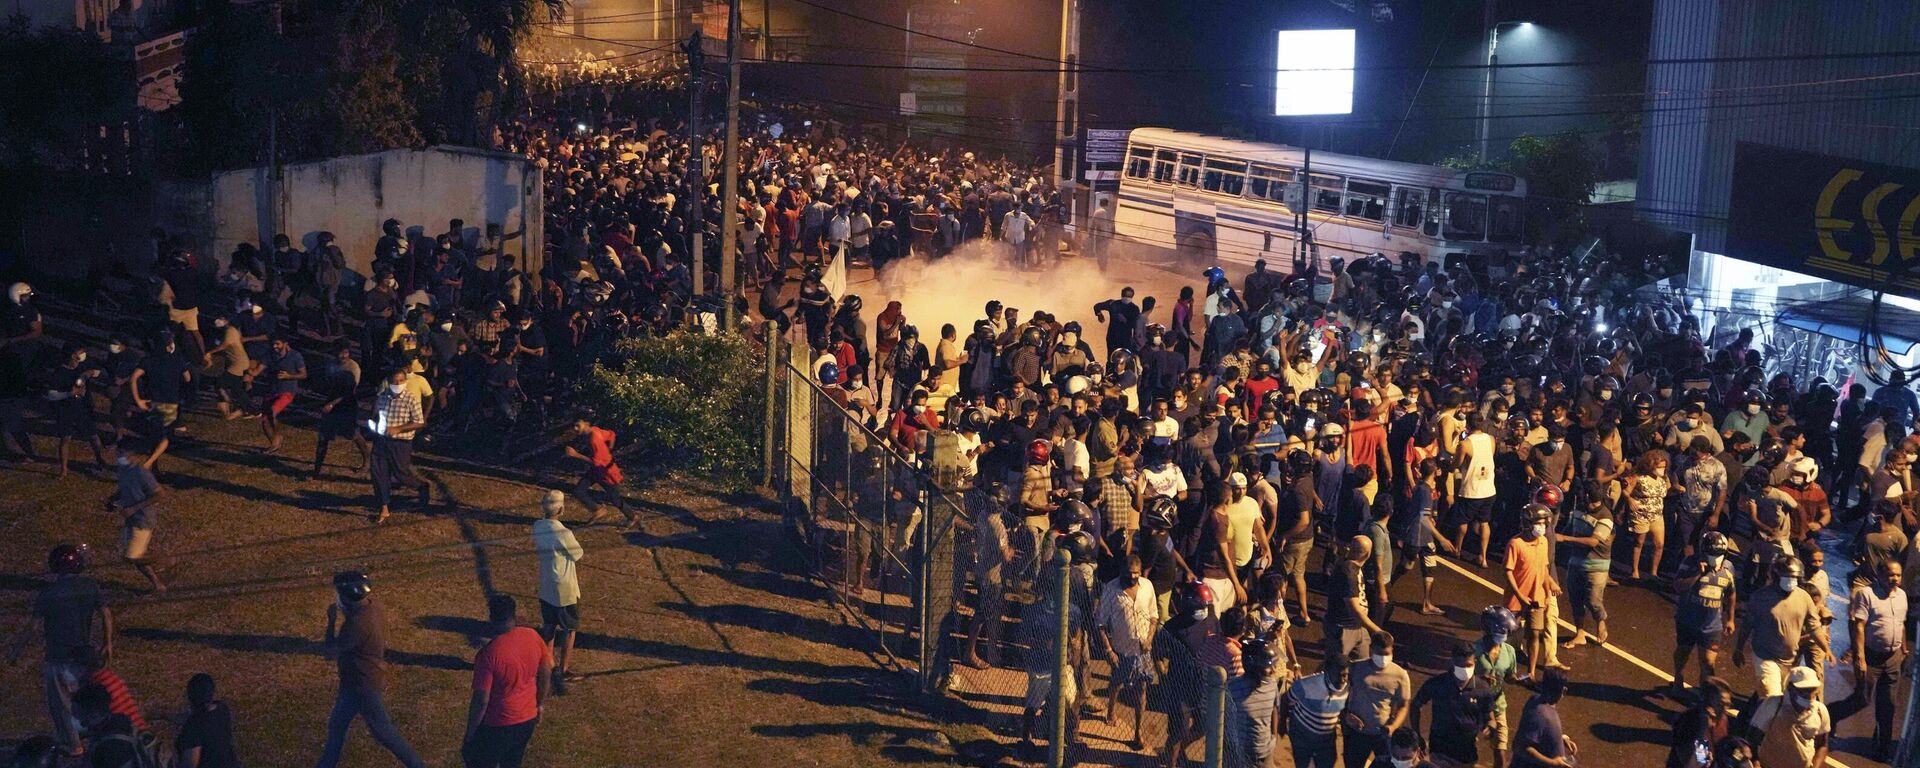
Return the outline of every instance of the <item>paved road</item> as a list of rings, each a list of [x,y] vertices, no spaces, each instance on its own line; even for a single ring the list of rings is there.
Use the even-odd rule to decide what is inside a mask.
[[[1673,718],[1685,705],[1652,692],[1670,681],[1673,605],[1663,586],[1621,585],[1608,590],[1612,642],[1605,648],[1589,646],[1561,653],[1561,661],[1574,667],[1568,699],[1560,706],[1567,733],[1582,744],[1582,764],[1598,766],[1663,766]],[[1141,296],[1158,296],[1166,318],[1180,285],[1200,285],[1201,279],[1181,267],[1117,258],[1104,275],[1069,257],[1059,269],[1037,272],[968,267],[964,280],[933,271],[918,275],[903,294],[909,320],[920,324],[926,337],[935,318],[914,309],[945,298],[948,306],[967,308],[953,320],[970,322],[986,298],[1024,297],[1022,319],[1034,309],[1050,309],[1064,321],[1077,319],[1088,325],[1084,338],[1098,349],[1105,335],[1092,321],[1089,297],[1116,296],[1121,285],[1134,285]],[[1502,576],[1497,566],[1483,572],[1459,561],[1445,560],[1434,589],[1446,615],[1432,618],[1418,614],[1418,575],[1412,571],[1391,589],[1397,608],[1389,627],[1399,644],[1398,659],[1419,681],[1446,668],[1445,651],[1455,640],[1477,637],[1479,609],[1498,600]],[[953,688],[965,701],[1018,719],[1026,678],[1015,669],[961,670]],[[1866,757],[1871,714],[1864,711],[1839,724],[1833,762],[1849,768],[1886,765]],[[1116,728],[1094,719],[1084,729],[1093,748],[1088,764],[1144,764],[1123,742],[1132,728]],[[1843,618],[1850,563],[1833,551],[1826,560],[1830,581],[1839,593],[1829,608]],[[1293,630],[1308,673],[1318,668],[1320,626]],[[849,275],[849,291],[882,298],[888,292],[864,267]],[[1753,690],[1752,668],[1737,669],[1724,659],[1720,672],[1743,698]],[[1828,702],[1840,701],[1852,690],[1851,679],[1830,667],[1826,670]],[[1150,716],[1143,727],[1149,750],[1156,753],[1165,730],[1164,719]],[[1515,720],[1530,691],[1517,687],[1508,690],[1510,711]],[[1105,700],[1105,671],[1096,671],[1091,690]],[[1324,609],[1317,576],[1312,581],[1316,616]],[[1836,626],[1836,652],[1844,652],[1845,630]],[[867,302],[870,315],[884,306],[884,299]],[[1237,286],[1243,271],[1229,272]],[[962,270],[943,273],[958,278]],[[1896,699],[1905,702],[1904,687]],[[1277,765],[1292,764],[1283,756]]]

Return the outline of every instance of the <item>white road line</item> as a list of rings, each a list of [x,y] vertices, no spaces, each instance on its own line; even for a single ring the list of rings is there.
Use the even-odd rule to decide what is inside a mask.
[[[1602,648],[1649,673],[1664,683],[1670,683],[1675,679],[1671,674],[1637,657],[1623,649],[1609,642],[1600,644]],[[1440,557],[1439,562],[1449,569],[1497,594],[1505,594],[1505,589],[1473,572],[1467,570],[1446,557]],[[1849,768],[1847,765],[1829,757],[1826,764],[1832,768]],[[1556,620],[1557,625],[1568,631],[1575,631],[1575,626],[1563,620]]]

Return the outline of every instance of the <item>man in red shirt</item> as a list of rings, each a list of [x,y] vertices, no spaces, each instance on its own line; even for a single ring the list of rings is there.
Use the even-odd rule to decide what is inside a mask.
[[[635,530],[638,525],[638,516],[626,502],[621,491],[624,475],[612,456],[616,435],[610,430],[593,426],[584,417],[576,420],[573,442],[563,449],[568,457],[588,463],[587,468],[574,489],[574,493],[592,513],[588,526],[596,524],[609,517],[593,494],[596,486],[606,494],[627,520],[624,530]]]
[[[1373,419],[1373,402],[1363,399],[1355,399],[1351,406],[1353,416],[1348,426],[1348,456],[1350,466],[1370,466],[1381,487],[1392,487],[1392,463],[1387,458],[1385,426]]]
[[[1243,387],[1247,405],[1246,413],[1250,415],[1258,414],[1270,395],[1280,387],[1280,380],[1272,374],[1272,363],[1264,359],[1255,361],[1253,374],[1244,382]]]
[[[501,594],[488,599],[489,620],[496,635],[475,657],[473,684],[461,754],[466,768],[520,768],[547,694],[554,661],[542,637],[533,629],[516,625],[517,604],[512,596]]]

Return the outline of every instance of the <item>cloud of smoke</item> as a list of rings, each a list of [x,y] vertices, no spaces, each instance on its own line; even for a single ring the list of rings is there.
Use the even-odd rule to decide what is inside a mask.
[[[1137,254],[1114,252],[1111,273],[1103,273],[1092,258],[1072,256],[1051,260],[1045,268],[1028,270],[1013,266],[1010,246],[993,240],[976,240],[939,259],[918,256],[890,263],[876,280],[868,274],[850,277],[849,292],[863,296],[867,315],[877,315],[890,299],[900,301],[907,321],[919,329],[924,343],[936,344],[942,324],[953,323],[961,340],[970,334],[974,322],[985,317],[984,307],[991,299],[1018,310],[1022,323],[1038,311],[1048,311],[1061,322],[1080,321],[1085,328],[1083,337],[1104,357],[1104,327],[1094,320],[1093,305],[1116,296],[1125,284],[1135,287],[1137,301],[1155,295],[1160,308],[1153,315],[1165,323],[1183,282],[1174,275],[1140,263]],[[1148,278],[1131,283],[1120,275]]]

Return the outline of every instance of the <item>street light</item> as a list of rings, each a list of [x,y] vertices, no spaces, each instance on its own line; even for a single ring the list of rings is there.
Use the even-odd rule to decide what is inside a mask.
[[[1483,95],[1480,105],[1478,141],[1478,162],[1483,165],[1487,162],[1489,154],[1491,110],[1495,68],[1497,64],[1497,47],[1500,30],[1507,27],[1522,28],[1529,28],[1533,26],[1532,21],[1510,21],[1492,22],[1492,2],[1488,2],[1486,64],[1484,78]]]

